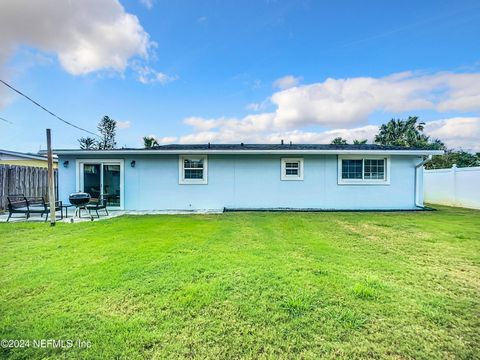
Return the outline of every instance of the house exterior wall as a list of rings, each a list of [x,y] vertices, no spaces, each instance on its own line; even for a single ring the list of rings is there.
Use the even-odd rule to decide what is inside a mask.
[[[13,155],[2,153],[0,151],[0,164],[5,165],[14,165],[21,166],[40,167],[45,168],[48,166],[46,158],[45,160],[39,160]],[[57,168],[57,164],[55,161],[53,164],[54,168]]]
[[[34,167],[47,168],[48,166],[47,162],[46,161],[36,160],[0,160],[0,165],[8,165],[23,166]],[[55,162],[53,165],[54,168],[58,168],[58,166]]]
[[[366,210],[371,209],[415,209],[415,165],[422,161],[418,156],[390,156],[390,184],[360,185],[338,185],[337,173],[338,159],[337,155],[304,155],[304,181],[281,181],[281,157],[300,157],[295,155],[218,155],[210,154],[208,158],[208,184],[179,184],[179,155],[104,156],[100,159],[124,159],[124,209],[129,210],[220,210],[224,208],[298,208]],[[68,195],[76,190],[77,176],[76,156],[60,156],[59,163],[69,160],[69,167],[59,166],[59,190],[60,198],[68,203]],[[130,166],[131,160],[135,160],[135,167]],[[89,155],[87,159],[95,159]]]

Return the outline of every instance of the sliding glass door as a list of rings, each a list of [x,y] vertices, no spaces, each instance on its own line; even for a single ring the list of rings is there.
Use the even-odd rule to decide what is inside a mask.
[[[79,163],[79,190],[89,193],[93,199],[106,199],[108,208],[123,209],[123,161],[104,160],[81,160]]]
[[[107,201],[107,206],[114,207],[120,207],[121,202],[120,201],[120,165],[112,164],[103,164],[103,179],[102,184],[103,196]]]

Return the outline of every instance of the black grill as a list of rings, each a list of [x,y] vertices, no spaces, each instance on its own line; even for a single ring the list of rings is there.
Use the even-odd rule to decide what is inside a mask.
[[[91,197],[89,193],[81,192],[76,192],[78,193],[74,193],[70,194],[69,198],[69,202],[77,207],[84,206],[88,203],[90,202]]]

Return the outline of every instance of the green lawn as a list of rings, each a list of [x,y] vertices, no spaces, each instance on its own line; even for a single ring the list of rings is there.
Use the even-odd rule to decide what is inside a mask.
[[[437,212],[375,213],[228,213],[219,215],[129,216],[94,223],[58,224],[54,229],[43,223],[0,223],[0,339],[68,339],[90,341],[90,348],[55,349],[51,348],[0,349],[0,358],[136,358],[346,358],[439,359],[454,358],[467,359],[480,358],[480,211],[441,207]]]

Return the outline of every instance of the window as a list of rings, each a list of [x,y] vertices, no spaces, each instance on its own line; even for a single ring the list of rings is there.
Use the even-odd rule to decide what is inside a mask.
[[[281,180],[303,180],[303,159],[282,158],[281,163]]]
[[[197,156],[187,156],[180,156],[179,165],[179,184],[207,184],[207,155]]]
[[[362,179],[362,160],[343,160],[342,163],[342,179]]]
[[[389,166],[389,157],[382,158],[376,157],[364,157],[364,158],[345,156],[339,156],[338,163],[339,170],[338,179],[338,184],[389,184],[388,168]]]
[[[364,159],[364,179],[377,179],[384,180],[385,171],[385,165],[384,167],[385,160],[383,159]]]

